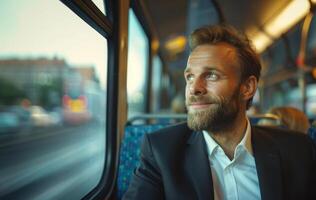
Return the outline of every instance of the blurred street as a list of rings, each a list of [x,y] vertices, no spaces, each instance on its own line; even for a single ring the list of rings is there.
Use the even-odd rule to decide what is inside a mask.
[[[74,199],[80,199],[98,184],[103,169],[105,153],[105,128],[100,123],[94,122],[90,122],[82,125],[72,126],[61,126],[41,128],[34,128],[25,132],[22,131],[14,134],[0,134],[0,199],[30,199],[35,200],[46,199],[65,199],[69,200]]]

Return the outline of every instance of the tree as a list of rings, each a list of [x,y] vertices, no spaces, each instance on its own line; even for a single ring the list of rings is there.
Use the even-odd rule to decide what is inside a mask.
[[[26,97],[26,96],[25,92],[18,88],[15,84],[8,80],[0,78],[0,105],[14,105],[18,103],[18,101]]]

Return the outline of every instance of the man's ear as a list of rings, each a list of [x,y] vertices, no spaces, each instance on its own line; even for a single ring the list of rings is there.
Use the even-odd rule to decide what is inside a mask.
[[[248,79],[242,83],[241,88],[241,92],[242,98],[246,101],[253,97],[255,94],[257,88],[258,82],[256,77],[252,75],[253,76],[248,77]]]

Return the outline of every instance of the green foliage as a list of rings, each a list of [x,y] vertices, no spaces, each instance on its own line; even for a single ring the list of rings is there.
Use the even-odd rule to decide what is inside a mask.
[[[3,79],[0,78],[0,105],[12,105],[17,104],[19,100],[26,97],[26,96],[25,92],[16,87],[13,82]]]

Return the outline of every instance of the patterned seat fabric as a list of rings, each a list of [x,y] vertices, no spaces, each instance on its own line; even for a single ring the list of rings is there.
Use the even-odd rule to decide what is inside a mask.
[[[132,175],[135,168],[138,166],[139,162],[140,148],[143,136],[154,131],[162,128],[167,126],[169,124],[155,124],[153,125],[130,125],[125,128],[125,134],[121,144],[120,151],[119,171],[118,174],[117,185],[118,199],[121,199],[123,195],[127,189]]]

